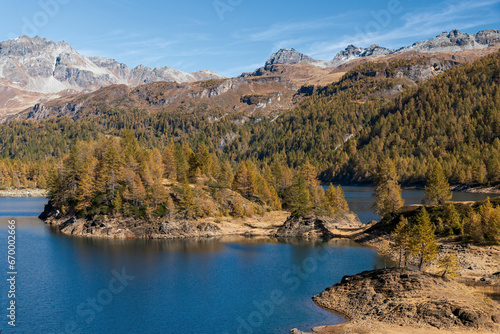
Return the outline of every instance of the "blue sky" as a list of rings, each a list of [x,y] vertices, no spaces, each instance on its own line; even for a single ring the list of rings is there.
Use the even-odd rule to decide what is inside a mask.
[[[377,1],[359,0],[343,1],[321,0],[314,1],[276,0],[227,0],[175,1],[85,0],[26,0],[3,2],[0,14],[0,40],[5,40],[25,34],[36,35],[55,41],[66,40],[80,53],[91,56],[101,56],[118,60],[132,67],[142,64],[152,67],[168,66],[189,72],[208,68],[226,76],[234,76],[246,71],[252,71],[262,65],[271,53],[281,48],[292,48],[319,59],[331,60],[336,53],[350,44],[366,47],[374,43],[391,48],[397,48],[456,28],[462,31],[472,33],[485,29],[500,29],[500,0],[455,1],[425,0],[391,0]]]

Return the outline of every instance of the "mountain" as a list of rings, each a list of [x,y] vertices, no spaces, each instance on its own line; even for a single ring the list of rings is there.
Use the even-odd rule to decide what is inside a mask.
[[[235,142],[226,149],[226,154],[259,159],[271,164],[273,157],[281,156],[293,165],[299,165],[307,159],[321,170],[320,177],[324,183],[359,184],[372,183],[380,161],[389,156],[397,164],[402,184],[423,186],[436,159],[442,164],[446,175],[451,183],[472,186],[499,185],[500,180],[500,54],[498,50],[472,63],[458,65],[452,61],[441,61],[435,64],[436,54],[405,52],[398,55],[419,55],[406,60],[397,58],[390,62],[366,62],[356,67],[343,76],[341,80],[319,90],[297,107],[275,120],[271,126],[260,124],[247,132],[252,134],[242,143]],[[418,79],[411,87],[408,79]],[[424,62],[422,55],[427,55],[429,60]]]
[[[398,49],[396,52],[402,52],[415,51],[432,53],[444,51],[460,51],[472,49],[483,49],[491,46],[500,45],[500,30],[487,30],[481,31],[476,34],[463,33],[457,30],[454,30],[448,33],[444,32],[437,36],[428,40],[417,42],[412,45]]]
[[[413,51],[427,53],[446,52],[444,51],[456,52],[474,49],[484,49],[492,46],[496,46],[500,45],[500,30],[487,30],[481,31],[476,34],[463,33],[457,30],[454,30],[449,33],[445,32],[429,40],[417,42],[410,46],[403,47],[397,50],[392,50],[375,44],[367,48],[363,48],[352,45],[341,51],[330,61],[318,60],[299,52],[294,49],[281,49],[272,55],[266,62],[264,68],[269,68],[274,65],[291,65],[304,64],[313,65],[322,69],[329,68],[338,67],[353,60],[373,56],[382,56]]]
[[[310,57],[302,53],[298,52],[294,48],[290,49],[281,49],[277,52],[271,55],[271,57],[266,61],[265,66],[280,65],[310,64],[318,67],[323,68],[329,67],[329,63],[326,61],[317,60]]]
[[[54,42],[38,37],[32,38],[25,36],[0,43],[0,81],[2,85],[31,92],[47,94],[57,93],[68,90],[73,91],[91,91],[113,84],[123,84],[132,86],[159,81],[176,82],[180,83],[211,79],[223,78],[214,72],[206,71],[187,73],[167,67],[153,69],[141,65],[131,69],[125,65],[114,60],[97,57],[87,57],[78,53],[66,42]]]
[[[393,53],[393,51],[383,47],[379,46],[375,44],[367,48],[363,48],[357,47],[353,45],[349,45],[345,50],[341,51],[335,56],[333,60],[329,62],[330,66],[328,67],[337,67],[352,60],[365,57],[381,55],[381,56],[386,55]]]

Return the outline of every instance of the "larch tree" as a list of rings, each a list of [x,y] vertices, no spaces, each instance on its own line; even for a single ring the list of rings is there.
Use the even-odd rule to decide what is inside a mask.
[[[164,175],[167,179],[172,180],[176,180],[177,178],[177,170],[175,154],[176,152],[175,145],[172,139],[171,138],[169,142],[163,151],[162,155],[162,159],[164,167]]]
[[[222,164],[220,168],[218,179],[219,182],[223,185],[227,187],[231,187],[233,182],[234,177],[233,172],[231,165],[228,160],[225,160]]]
[[[398,254],[398,268],[406,268],[408,259],[411,251],[412,241],[412,231],[407,218],[401,216],[401,220],[391,234],[392,241],[391,246],[392,250]]]
[[[305,176],[299,172],[295,177],[291,187],[290,186],[289,200],[289,204],[292,210],[292,216],[301,216],[306,215],[310,213],[312,209],[311,198],[309,188]]]
[[[438,162],[436,162],[433,167],[428,179],[427,184],[425,187],[425,200],[429,201],[431,205],[438,204],[443,204],[452,198],[452,194],[450,190],[449,182],[444,173],[442,165]]]
[[[374,194],[376,201],[374,205],[375,212],[383,216],[390,215],[391,217],[405,204],[401,194],[401,187],[399,183],[399,175],[393,161],[389,157],[381,163],[375,180],[376,186]]]
[[[418,263],[419,271],[423,269],[424,265],[428,264],[433,261],[439,251],[436,240],[433,226],[427,211],[424,206],[421,210],[417,217],[417,222],[413,236],[412,241],[413,245],[412,246],[413,253],[418,257]]]

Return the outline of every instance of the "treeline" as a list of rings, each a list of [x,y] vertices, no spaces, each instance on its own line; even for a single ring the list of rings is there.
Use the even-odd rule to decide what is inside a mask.
[[[334,215],[349,210],[341,189],[332,187],[325,192],[317,179],[317,172],[308,162],[299,170],[293,170],[285,164],[275,163],[269,166],[248,160],[235,163],[209,150],[202,142],[194,152],[188,144],[175,143],[171,139],[162,151],[156,148],[148,149],[141,147],[132,132],[128,132],[123,138],[109,137],[96,141],[80,141],[76,143],[60,165],[52,171],[48,181],[51,203],[55,209],[65,214],[74,214],[81,217],[93,217],[97,215],[121,215],[139,218],[162,217],[195,219],[210,216],[249,216],[271,210],[279,210],[284,206],[297,214],[315,213],[321,215]]]
[[[395,227],[393,235],[397,242],[405,242],[397,247],[401,257],[403,245],[405,255],[419,253],[421,257],[419,261],[420,268],[425,262],[431,260],[422,253],[429,252],[428,256],[432,257],[434,253],[435,236],[444,237],[454,236],[467,242],[500,244],[500,197],[493,201],[487,200],[483,203],[472,205],[461,203],[448,203],[452,196],[449,184],[444,172],[443,168],[439,162],[435,162],[430,169],[425,188],[424,206],[420,208],[404,207],[404,201],[401,195],[401,189],[399,183],[400,177],[392,160],[387,157],[380,166],[377,172],[375,194],[376,201],[374,205],[375,212],[382,216],[385,225]],[[425,207],[425,203],[429,202],[430,206]]]
[[[20,189],[27,188],[36,188],[45,189],[47,186],[47,179],[50,171],[55,164],[55,160],[53,159],[45,161],[31,161],[25,162],[20,160],[4,158],[5,159],[0,159],[0,190],[12,188]]]

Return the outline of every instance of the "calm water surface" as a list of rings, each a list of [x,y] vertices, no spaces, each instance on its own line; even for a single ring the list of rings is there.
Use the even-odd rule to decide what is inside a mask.
[[[344,241],[335,241],[327,244],[293,241],[288,243],[240,238],[217,240],[141,241],[90,240],[64,236],[51,230],[35,217],[42,211],[46,200],[27,198],[16,199],[0,198],[0,252],[4,252],[2,270],[7,277],[7,221],[15,218],[17,226],[16,328],[7,326],[6,316],[8,286],[6,280],[1,281],[0,288],[2,321],[0,327],[5,333],[285,333],[295,327],[307,331],[313,326],[340,323],[343,318],[314,306],[311,297],[337,282],[344,276],[383,266],[383,261],[374,250]],[[346,197],[351,207],[364,222],[378,218],[371,212],[372,188],[344,187]],[[422,191],[405,191],[404,196],[408,203],[419,203],[423,195]],[[453,198],[463,200],[483,199],[487,195],[461,194]]]

